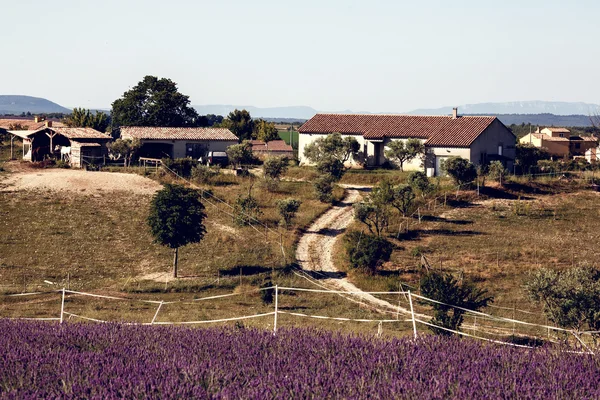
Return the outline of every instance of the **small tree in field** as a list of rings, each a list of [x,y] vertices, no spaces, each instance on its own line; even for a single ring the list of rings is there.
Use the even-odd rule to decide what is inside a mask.
[[[156,193],[151,202],[150,213],[147,221],[156,242],[174,250],[173,265],[173,275],[176,279],[178,275],[178,248],[191,243],[196,243],[202,240],[206,231],[203,221],[206,217],[204,207],[199,198],[199,194],[196,190],[187,188],[183,186],[167,184],[164,188]]]
[[[419,139],[411,138],[405,142],[402,140],[396,140],[392,141],[386,146],[385,157],[397,164],[402,171],[404,162],[409,162],[421,155],[424,154],[425,150],[424,144]]]
[[[459,157],[450,157],[444,162],[443,168],[446,173],[451,176],[457,185],[463,185],[471,182],[476,179],[477,175],[477,171],[474,165],[469,161],[463,158]]]
[[[333,201],[333,197],[334,179],[328,175],[324,175],[317,178],[314,182],[314,187],[316,195],[318,200],[324,203],[330,203]]]
[[[399,185],[394,188],[393,193],[393,197],[391,205],[397,209],[400,214],[404,217],[412,211],[414,204],[415,195],[413,191],[411,186],[405,185]]]
[[[464,319],[463,316],[465,311],[459,308],[477,311],[485,307],[493,301],[493,297],[488,295],[486,290],[479,289],[469,282],[460,283],[450,274],[434,271],[424,274],[420,281],[420,286],[422,295],[440,303],[435,303],[424,300],[423,303],[432,306],[434,313],[431,323],[449,330],[433,327],[429,327],[433,332],[437,334],[449,336],[453,334],[447,330],[458,331]]]
[[[121,158],[125,159],[126,166],[131,166],[131,162],[140,148],[141,148],[141,143],[139,139],[120,139],[120,138],[108,144],[108,148],[110,153],[116,158]]]
[[[278,211],[282,219],[283,224],[287,228],[289,227],[295,217],[298,210],[301,204],[299,200],[288,198],[289,199],[279,200],[276,203]]]
[[[263,171],[266,184],[268,190],[271,191],[275,190],[278,186],[281,177],[287,169],[289,164],[289,160],[285,157],[269,157],[264,161],[263,166]]]
[[[493,179],[496,180],[502,185],[508,172],[504,166],[500,161],[495,161],[491,162],[488,168],[488,176]]]
[[[235,168],[240,167],[244,165],[252,163],[254,159],[250,142],[245,141],[241,143],[234,145],[228,147],[226,151],[229,161]]]
[[[345,248],[351,267],[368,271],[372,273],[376,271],[379,266],[385,261],[389,261],[393,248],[393,244],[383,238],[376,236],[364,234],[359,231],[355,231],[348,233],[345,237]]]
[[[410,173],[407,178],[408,185],[412,188],[414,192],[419,192],[424,198],[428,193],[432,191],[434,187],[430,182],[427,176],[424,172],[420,171],[416,171]]]

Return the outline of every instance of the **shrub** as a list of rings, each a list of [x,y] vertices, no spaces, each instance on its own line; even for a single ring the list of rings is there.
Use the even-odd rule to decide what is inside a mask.
[[[192,172],[192,168],[196,166],[198,162],[188,157],[186,158],[178,158],[176,159],[164,158],[161,160],[163,165],[176,173],[180,176],[184,178],[189,178]]]
[[[276,190],[278,186],[281,175],[287,170],[289,163],[287,157],[270,157],[265,160],[263,165],[263,169],[266,185],[267,183],[267,190],[272,191]]]
[[[379,237],[383,231],[383,230],[387,228],[389,224],[389,210],[388,205],[376,202],[369,198],[367,201],[354,204],[354,211],[355,219],[366,225],[371,233],[371,234],[375,234]]]
[[[195,181],[199,183],[210,183],[212,179],[219,175],[219,170],[210,167],[205,165],[199,164],[191,168],[191,178]]]
[[[437,334],[448,336],[453,335],[448,330],[458,331],[463,321],[464,309],[472,310],[476,311],[487,306],[489,303],[493,302],[493,297],[487,295],[487,291],[475,287],[472,283],[468,282],[459,283],[452,275],[435,271],[424,274],[421,278],[420,283],[420,287],[422,295],[436,301],[437,303],[423,301],[423,303],[432,306],[434,313],[431,323],[444,329],[433,327],[429,327],[433,332]],[[444,304],[454,305],[458,307],[452,307]]]
[[[433,186],[430,182],[427,176],[424,172],[419,171],[415,171],[410,173],[407,178],[407,182],[409,186],[413,189],[413,191],[421,193],[423,197],[427,194],[433,190]]]
[[[492,162],[491,162],[488,168],[488,176],[493,179],[498,181],[501,185],[505,178],[505,177],[508,173],[508,172],[504,166],[500,161],[494,161]]]
[[[63,160],[58,160],[56,163],[56,167],[59,168],[70,168],[70,164],[67,162]]]
[[[316,194],[318,200],[324,203],[331,203],[333,199],[332,193],[333,189],[334,180],[328,175],[324,175],[314,180],[314,186]]]
[[[296,214],[301,204],[299,200],[289,198],[287,199],[277,201],[276,204],[278,211],[282,219],[283,224],[286,228],[290,225]]]
[[[256,222],[258,218],[262,213],[259,205],[257,200],[249,194],[248,196],[238,196],[234,205],[234,223],[240,226],[250,225]]]
[[[266,289],[260,291],[260,296],[262,301],[264,305],[272,304],[274,299],[274,295],[275,289],[272,287],[274,286],[270,278],[269,278],[259,287],[262,289]]]
[[[477,178],[477,172],[475,166],[469,161],[463,158],[459,157],[451,157],[444,163],[443,168],[446,173],[452,177],[457,185],[463,185],[471,182]]]
[[[393,249],[393,244],[383,238],[377,236],[365,234],[359,231],[355,231],[348,233],[345,237],[345,247],[351,268],[366,270],[370,272],[375,272],[382,263],[389,260]]]

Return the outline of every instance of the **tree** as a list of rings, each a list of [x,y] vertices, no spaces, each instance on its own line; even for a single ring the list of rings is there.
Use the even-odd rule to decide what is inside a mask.
[[[111,115],[113,120],[113,126],[117,127],[122,126],[184,127],[199,126],[199,117],[195,109],[189,106],[190,102],[188,96],[179,93],[176,83],[166,78],[158,78],[154,76],[147,76],[132,89],[124,93],[122,97],[113,102]]]
[[[412,188],[414,192],[420,192],[421,196],[424,197],[433,190],[433,186],[430,182],[427,176],[424,172],[420,171],[415,171],[408,174],[407,181],[408,185]]]
[[[411,138],[406,141],[400,140],[395,140],[391,142],[386,146],[387,148],[384,153],[386,157],[397,164],[402,171],[404,162],[409,162],[421,155],[424,154],[425,150],[424,144],[419,139]]]
[[[233,166],[237,168],[243,165],[251,164],[253,162],[254,158],[252,151],[252,147],[248,141],[241,142],[243,143],[233,145],[228,147],[226,151],[229,161]]]
[[[360,146],[356,139],[350,136],[343,138],[340,133],[332,133],[325,137],[318,138],[313,142],[304,147],[304,156],[311,162],[317,164],[322,161],[329,159],[338,160],[342,165],[352,157],[358,154]]]
[[[119,138],[112,142],[108,143],[108,148],[111,154],[117,159],[124,158],[127,166],[130,166],[133,158],[141,146],[141,142],[137,138],[132,140],[130,139],[121,139]]]
[[[433,327],[429,327],[434,333],[448,336],[454,334],[447,330],[458,331],[464,319],[463,316],[465,311],[459,308],[477,311],[485,307],[493,301],[493,297],[488,295],[486,290],[478,289],[470,282],[459,283],[452,275],[436,271],[425,273],[421,278],[420,283],[420,287],[422,295],[439,303],[423,301],[424,304],[431,305],[434,311],[434,315],[431,321],[432,324],[449,330]]]
[[[338,159],[333,156],[329,156],[322,159],[317,163],[316,168],[320,174],[329,176],[336,182],[340,180],[343,176],[346,170],[344,165],[342,161]]]
[[[241,140],[249,140],[253,139],[254,123],[249,112],[246,110],[240,110],[236,109],[229,113],[226,119],[223,119],[222,126],[229,129],[233,133]]]
[[[147,221],[156,242],[174,250],[173,267],[173,275],[176,279],[178,275],[178,248],[191,243],[196,243],[202,240],[206,232],[203,222],[206,217],[203,205],[199,198],[199,193],[195,190],[179,185],[166,184],[164,188],[155,194],[151,202],[150,212]]]
[[[92,113],[89,109],[87,110],[83,108],[74,108],[72,113],[62,121],[69,127],[89,127],[101,132],[105,132],[109,125],[109,119],[108,115],[103,112]]]
[[[463,158],[459,157],[449,157],[443,165],[443,168],[447,174],[451,176],[457,185],[463,185],[471,182],[476,179],[477,175],[477,171],[474,165],[469,161]]]
[[[254,121],[254,125],[253,138],[267,142],[280,139],[278,131],[274,123],[266,121],[262,119],[257,119],[259,120]]]
[[[516,165],[520,168],[522,174],[529,173],[531,168],[536,166],[540,160],[549,160],[550,156],[548,152],[535,146],[531,144],[516,144],[516,156],[515,161]]]
[[[258,218],[262,215],[258,201],[249,193],[248,196],[239,195],[236,200],[233,211],[234,211],[234,223],[240,226],[251,225],[256,222]]]
[[[545,268],[537,269],[526,285],[526,289],[531,299],[543,305],[544,312],[551,321],[566,329],[573,329],[580,332],[586,328],[592,331],[600,331],[600,271],[591,267],[583,266],[560,271],[555,271]]]
[[[203,117],[206,119],[206,126],[210,127],[221,124],[223,122],[224,118],[223,116],[219,115],[212,114],[208,114]]]
[[[505,177],[508,173],[508,172],[504,166],[500,161],[494,161],[492,162],[491,162],[488,168],[488,174],[492,179],[497,180],[501,186],[503,182]]]
[[[278,211],[282,219],[283,224],[287,229],[290,225],[292,221],[295,217],[298,210],[301,204],[299,200],[289,198],[287,199],[277,201],[276,204]]]
[[[389,260],[393,249],[393,244],[381,237],[363,234],[364,233],[356,230],[345,235],[345,248],[351,268],[354,268],[366,270],[370,272],[375,272],[382,263]]]
[[[359,221],[367,226],[371,234],[377,235],[378,238],[383,231],[389,224],[389,210],[386,205],[379,204],[372,201],[372,199],[368,199],[367,201],[353,204],[355,219]]]
[[[285,157],[268,157],[263,164],[263,171],[268,190],[273,190],[277,187],[282,174],[287,170],[289,163],[288,159]]]
[[[390,204],[400,212],[404,218],[409,213],[410,213],[414,205],[415,194],[414,193],[411,186],[405,185],[399,185],[393,188],[393,198]]]

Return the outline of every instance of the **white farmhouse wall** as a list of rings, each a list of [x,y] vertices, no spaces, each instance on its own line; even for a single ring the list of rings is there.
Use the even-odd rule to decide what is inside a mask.
[[[425,165],[426,170],[430,170],[433,171],[435,176],[439,176],[443,174],[440,168],[442,162],[451,157],[460,157],[466,159],[470,161],[471,152],[470,148],[444,147],[428,147],[427,149]]]
[[[298,148],[298,153],[299,161],[301,165],[312,165],[304,155],[304,151],[305,147],[319,138],[324,138],[328,136],[328,134],[321,134],[299,133]],[[359,144],[359,152],[364,152],[365,146],[365,138],[361,135],[342,135],[342,138],[350,137],[354,137]],[[349,166],[358,166],[358,163],[351,159],[350,161],[346,163]],[[373,145],[369,142],[367,146],[367,151],[373,152]]]
[[[421,156],[414,159],[409,162],[405,162],[403,166],[404,171],[424,171],[424,156]],[[392,139],[386,139],[385,145],[385,149],[382,150],[382,154],[380,156],[380,160],[384,161],[386,160],[390,161],[384,155],[389,143],[400,140],[406,143],[408,140],[408,138],[394,138]],[[425,139],[420,139],[421,143],[425,143]]]

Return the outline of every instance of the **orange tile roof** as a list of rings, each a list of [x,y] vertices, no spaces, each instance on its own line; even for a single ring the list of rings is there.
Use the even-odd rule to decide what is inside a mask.
[[[33,119],[6,118],[8,119],[0,119],[0,128],[9,130],[9,126],[19,124],[25,128],[25,130],[37,130],[45,127],[46,121],[41,121],[36,123]],[[53,127],[63,127],[66,125],[61,122],[57,120],[50,120]]]
[[[111,136],[107,134],[98,131],[92,128],[72,127],[56,127],[52,126],[54,127],[46,128],[70,139],[103,139],[110,140]]]
[[[569,130],[565,128],[555,127],[548,127],[544,129],[547,129],[551,131],[551,132],[564,133],[570,133],[570,130]]]
[[[251,140],[250,142],[253,151],[265,152],[269,151],[280,152],[293,152],[292,146],[286,144],[284,140],[276,140],[270,141],[266,143],[260,140]]]
[[[431,146],[456,147],[467,147],[491,124],[497,119],[492,116],[460,116],[455,119],[450,116],[424,116],[377,114],[317,114],[298,129],[300,133],[313,133],[326,134],[334,132],[345,134],[363,135],[367,139],[400,138],[416,138],[427,139],[426,145]]]
[[[238,141],[238,137],[234,135],[231,131],[225,128],[212,128],[190,127],[121,127],[120,129],[122,138],[154,139],[157,140],[202,140],[225,141]]]

